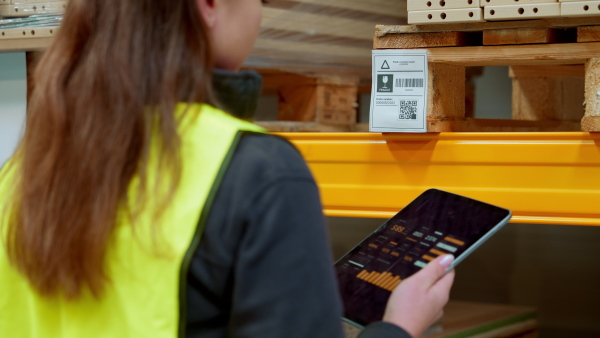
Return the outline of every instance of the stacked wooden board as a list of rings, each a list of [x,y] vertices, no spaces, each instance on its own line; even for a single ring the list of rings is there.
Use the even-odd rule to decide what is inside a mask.
[[[414,24],[437,23],[466,22],[480,22],[485,21],[482,9],[480,5],[480,0],[408,0],[407,4],[408,14],[408,24]]]
[[[0,0],[0,42],[0,50],[5,51],[12,51],[42,49],[48,46],[51,37],[54,35],[62,19],[62,16],[66,8],[67,1],[18,0]]]
[[[0,17],[25,17],[40,14],[58,14],[64,12],[67,1],[28,0],[0,0]]]
[[[423,24],[469,22],[520,20],[567,17],[600,16],[600,1],[593,0],[495,0],[407,0],[408,24]]]

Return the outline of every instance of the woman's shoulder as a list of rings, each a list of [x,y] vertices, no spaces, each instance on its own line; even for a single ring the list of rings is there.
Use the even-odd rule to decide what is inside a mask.
[[[246,171],[253,171],[256,177],[268,177],[275,178],[283,176],[311,176],[306,164],[300,153],[293,144],[281,137],[275,135],[258,133],[246,133],[241,139],[235,151],[231,166],[236,167],[242,166]]]

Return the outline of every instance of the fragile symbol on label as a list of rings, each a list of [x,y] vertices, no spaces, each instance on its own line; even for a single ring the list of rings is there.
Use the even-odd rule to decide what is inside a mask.
[[[373,50],[373,80],[369,131],[380,132],[426,132],[427,74],[427,50]]]
[[[393,91],[394,78],[394,74],[381,74],[377,75],[377,92],[385,92],[389,93]]]

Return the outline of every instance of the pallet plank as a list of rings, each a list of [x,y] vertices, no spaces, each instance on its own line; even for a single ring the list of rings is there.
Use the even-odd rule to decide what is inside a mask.
[[[565,29],[538,27],[534,27],[530,28],[503,29],[491,30],[487,30],[483,32],[483,45],[499,45],[522,44],[553,43],[557,43],[576,42],[577,38],[577,33],[575,29]]]
[[[600,26],[582,26],[577,28],[577,41],[580,42],[591,42],[600,41]]]
[[[513,78],[542,77],[558,77],[585,78],[585,66],[583,65],[564,65],[542,66],[521,66],[517,65],[509,67],[509,77]]]
[[[567,77],[563,78],[557,77],[513,77],[512,106],[512,115],[514,120],[523,120],[538,121],[551,120],[580,122],[584,115],[584,78],[579,78]]]
[[[527,44],[542,43],[546,44],[555,43],[570,43],[577,42],[577,30],[574,28],[551,28],[553,27],[543,28],[525,28],[517,29],[495,30],[488,30],[484,31],[484,44],[490,45],[509,44]],[[485,42],[486,33],[488,36],[488,43]],[[491,32],[496,32],[495,34]]]
[[[482,45],[482,32],[441,32],[437,33],[433,32],[408,34],[404,35],[389,35],[384,37],[380,42],[380,48],[386,48],[386,46],[404,49],[418,48],[437,47],[464,46]]]
[[[461,47],[460,48],[448,47],[432,48],[428,50],[428,61],[431,63],[438,63],[471,66],[496,66],[519,65],[584,64],[587,59],[597,57],[600,53],[600,42],[590,42],[591,43],[529,45],[487,46]]]
[[[432,63],[428,65],[428,79],[427,116],[428,120],[433,119],[443,121],[448,119],[465,118],[465,93],[466,71],[464,66]]]

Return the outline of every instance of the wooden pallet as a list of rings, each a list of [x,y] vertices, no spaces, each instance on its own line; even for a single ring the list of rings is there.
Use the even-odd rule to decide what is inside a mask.
[[[565,18],[542,20],[436,25],[378,26],[374,42],[374,49],[393,49],[426,48],[428,52],[429,72],[428,105],[427,110],[428,132],[451,131],[600,131],[600,18]],[[472,66],[499,66],[511,66],[510,74],[513,80],[513,120],[493,122],[476,120],[464,115],[464,104],[465,88],[461,80],[465,77],[465,68]]]
[[[358,94],[370,92],[370,79],[354,76],[325,74],[325,75],[289,73],[270,69],[258,69],[263,77],[263,95],[276,95],[278,99],[278,113],[276,121],[261,121],[256,123],[271,131],[280,132],[314,131],[329,132],[364,131],[369,127],[357,125]]]

